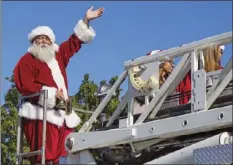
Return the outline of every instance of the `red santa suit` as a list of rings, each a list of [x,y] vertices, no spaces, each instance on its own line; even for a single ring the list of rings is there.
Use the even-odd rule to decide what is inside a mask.
[[[74,29],[74,33],[65,41],[61,44],[59,46],[55,44],[55,36],[52,30],[48,27],[44,26],[40,26],[33,30],[29,35],[29,40],[32,41],[37,35],[47,35],[51,40],[56,51],[56,56],[48,62],[43,62],[35,57],[29,50],[18,62],[14,70],[14,81],[19,92],[23,95],[29,95],[40,91],[44,89],[48,89],[47,114],[47,131],[45,152],[46,162],[51,161],[54,163],[58,163],[59,157],[67,155],[64,142],[66,137],[80,123],[80,119],[74,111],[70,115],[66,115],[64,111],[55,109],[56,99],[56,91],[62,89],[66,100],[68,97],[68,86],[66,68],[71,57],[80,50],[82,44],[92,41],[95,36],[95,32],[93,28],[89,26],[89,28],[81,19],[76,25]],[[19,109],[19,116],[23,117],[24,129],[25,135],[30,147],[31,151],[40,150],[42,145],[42,140],[43,100],[43,96],[28,99]],[[36,157],[36,163],[40,163],[41,157],[40,155]]]
[[[191,69],[185,76],[184,78],[177,87],[176,90],[176,91],[180,93],[179,104],[186,104],[190,101],[191,97]],[[222,49],[223,52],[225,48],[225,46],[223,45],[219,47],[221,48],[219,49]],[[218,69],[222,69],[223,67],[222,68],[221,64],[219,60],[219,65],[220,65]]]
[[[185,76],[184,78],[177,87],[176,90],[176,91],[180,93],[179,102],[180,106],[182,104],[187,104],[191,98],[191,92],[190,94],[191,90],[191,71],[189,71]]]

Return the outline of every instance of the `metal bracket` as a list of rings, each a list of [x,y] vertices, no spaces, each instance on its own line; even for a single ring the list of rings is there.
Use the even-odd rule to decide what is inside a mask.
[[[193,76],[194,80],[193,92],[192,97],[193,95],[193,111],[196,112],[200,110],[201,110],[205,109],[206,103],[206,73],[204,69],[200,69],[202,70],[195,71]]]

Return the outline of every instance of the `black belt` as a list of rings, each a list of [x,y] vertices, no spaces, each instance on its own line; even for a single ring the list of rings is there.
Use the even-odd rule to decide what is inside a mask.
[[[63,108],[64,107],[59,107],[59,108],[55,106],[52,108],[50,109],[58,110],[56,111],[60,110],[64,111],[69,114],[73,113],[72,112],[72,107],[66,109],[70,110],[68,111],[67,112],[65,107]],[[42,108],[43,108],[43,106],[37,103],[35,103],[29,102],[33,105],[38,106]]]

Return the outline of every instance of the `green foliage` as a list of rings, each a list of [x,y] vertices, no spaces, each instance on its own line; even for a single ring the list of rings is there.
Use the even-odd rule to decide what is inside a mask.
[[[10,88],[5,96],[5,100],[8,101],[9,101],[14,105],[12,106],[17,107],[18,103],[19,94],[16,88],[14,87],[12,88]]]
[[[11,77],[7,77],[4,79],[8,81],[13,84],[11,84],[13,88],[15,86],[14,83],[14,75],[12,73]]]
[[[120,102],[119,98],[120,94],[120,93],[122,90],[123,89],[119,89],[115,92],[116,94],[116,95],[112,97],[112,98],[106,108],[105,111],[108,117],[111,116],[114,111],[117,107]],[[115,81],[116,82],[118,78],[118,76],[115,76],[111,78],[109,82],[109,84],[114,85]]]
[[[16,136],[17,118],[17,110],[14,106],[10,101],[7,101],[5,105],[1,107],[1,148],[2,152],[1,156],[2,164],[14,164],[16,159],[15,155],[16,151]]]
[[[74,103],[73,106],[78,108],[86,110],[93,111],[97,108],[101,101],[97,96],[96,94],[99,87],[98,85],[93,82],[95,81],[90,80],[90,76],[89,74],[85,74],[83,78],[82,83],[77,93],[75,94],[73,102]],[[115,110],[119,103],[120,102],[119,98],[120,92],[123,90],[119,89],[116,92],[116,96],[113,96],[112,98],[105,108],[103,112],[106,113],[107,117],[111,116],[114,110]],[[80,129],[81,125],[90,118],[90,114],[80,113],[77,114],[82,118],[82,122],[77,129],[77,130]],[[113,85],[116,81],[118,78],[118,76],[113,76],[108,82],[111,85]],[[106,80],[102,80],[101,82],[100,80],[100,85],[108,84],[107,83],[107,81]],[[95,124],[95,127],[100,127],[100,122],[98,119]]]
[[[84,80],[83,80],[78,92],[76,93],[75,98],[77,102],[78,105],[82,107],[82,109],[87,110],[94,110],[96,108],[98,101],[98,99],[96,95],[95,94],[97,91],[98,87],[93,81],[89,80],[89,74],[85,74],[84,76]]]
[[[9,77],[5,79],[11,83],[11,88],[10,88],[5,96],[5,103],[1,108],[1,148],[2,150],[1,154],[1,158],[2,164],[15,164],[16,160],[16,148],[17,128],[17,106],[18,102],[19,94],[15,86],[13,76]],[[29,151],[28,145],[27,144],[25,140],[24,141],[24,151]],[[29,162],[24,160],[23,164],[28,164]]]
[[[14,83],[14,79],[13,75],[10,77],[6,77],[5,79],[11,83],[11,88],[10,88],[5,96],[5,101],[11,102],[15,107],[17,107],[19,95],[19,93],[16,88]]]

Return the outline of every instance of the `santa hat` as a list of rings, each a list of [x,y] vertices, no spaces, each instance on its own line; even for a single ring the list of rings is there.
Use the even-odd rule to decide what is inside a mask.
[[[152,51],[148,53],[147,52],[147,56],[151,55],[155,55],[163,50],[154,50]]]
[[[162,50],[155,50],[151,51],[151,52],[147,54],[147,56],[152,55],[157,55],[158,53],[164,51]],[[164,59],[165,59],[165,61],[171,61],[169,60],[173,61],[173,60],[166,56]],[[158,62],[160,63],[164,63],[164,60],[163,62]]]
[[[56,51],[58,51],[59,47],[55,42],[56,40],[55,35],[53,31],[50,27],[46,26],[39,26],[37,27],[31,31],[28,35],[28,39],[31,43],[32,41],[36,36],[41,35],[45,35],[49,37],[53,45],[54,46]]]
[[[224,51],[225,50],[225,46],[223,44],[222,46],[221,44],[220,49]]]

